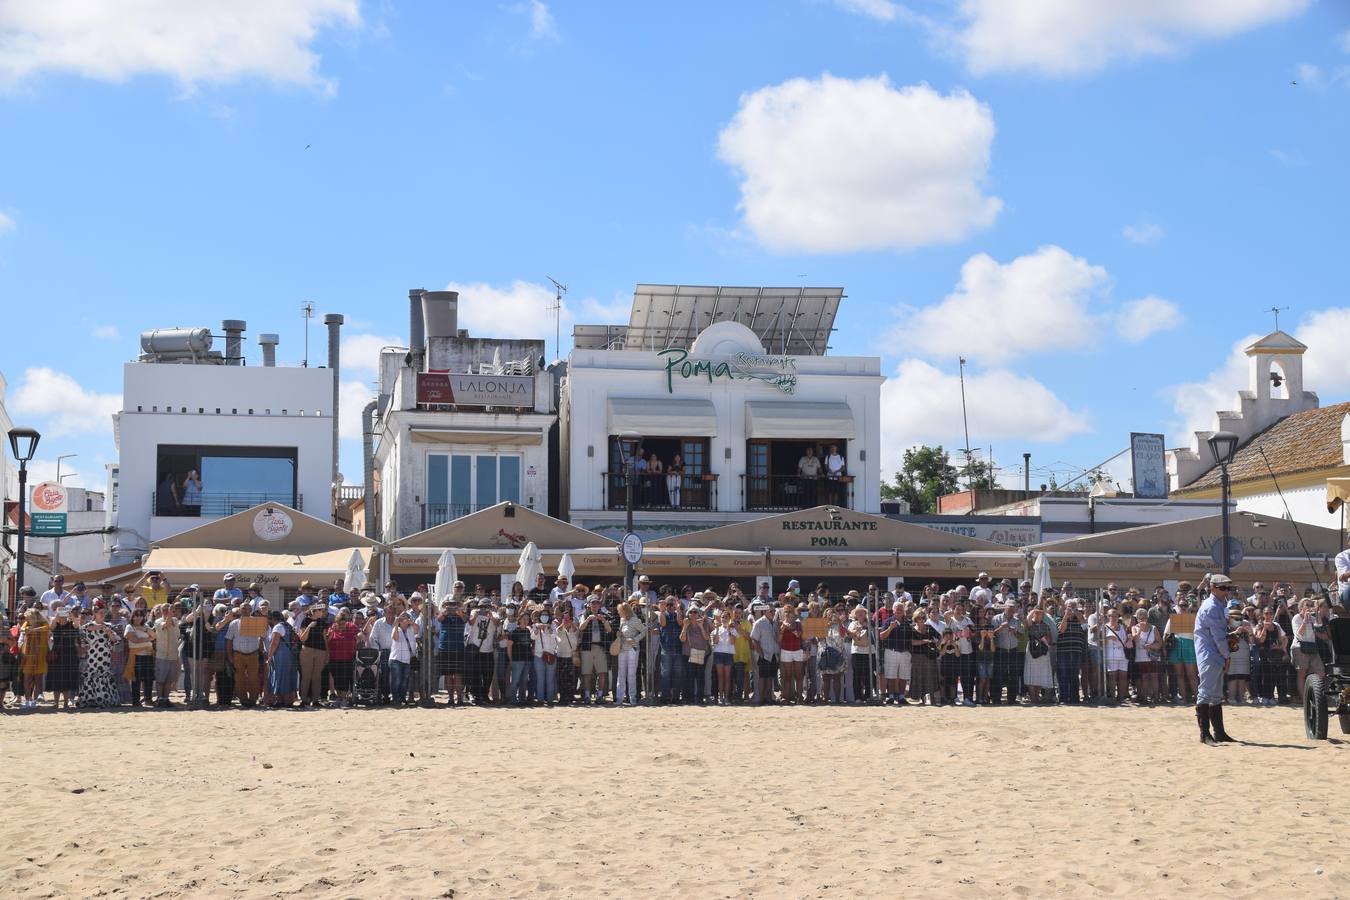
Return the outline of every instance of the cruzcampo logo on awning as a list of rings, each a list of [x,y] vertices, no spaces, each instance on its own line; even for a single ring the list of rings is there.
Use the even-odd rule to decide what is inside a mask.
[[[681,348],[669,348],[658,353],[664,358],[668,393],[673,393],[674,377],[678,376],[683,379],[704,378],[710,383],[722,377],[729,380],[746,379],[758,380],[772,385],[784,393],[794,394],[797,381],[795,369],[795,358],[788,356],[774,356],[740,352],[733,355],[730,360],[717,362],[706,360],[689,359],[688,351]]]

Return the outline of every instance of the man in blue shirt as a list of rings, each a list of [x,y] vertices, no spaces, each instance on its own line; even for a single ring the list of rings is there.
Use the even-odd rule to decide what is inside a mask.
[[[244,597],[243,591],[236,587],[236,575],[229,573],[223,577],[223,586],[215,591],[212,598],[214,604],[224,603],[232,608]]]
[[[1197,613],[1194,625],[1194,643],[1199,679],[1196,712],[1202,743],[1209,744],[1234,741],[1224,730],[1222,709],[1225,675],[1229,659],[1227,602],[1234,586],[1230,578],[1220,573],[1210,577],[1211,593],[1202,603]],[[1214,731],[1212,737],[1210,731],[1211,723]]]

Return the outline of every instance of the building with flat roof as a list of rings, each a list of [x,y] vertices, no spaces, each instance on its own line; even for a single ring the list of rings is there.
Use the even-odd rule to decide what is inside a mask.
[[[844,291],[839,288],[706,287],[638,284],[627,326],[576,326],[560,403],[560,478],[564,515],[584,528],[612,537],[623,534],[630,479],[624,468],[631,460],[636,532],[652,539],[823,504],[873,513],[880,512],[880,358],[828,355],[834,319]]]
[[[260,334],[261,365],[245,365],[243,336],[245,322],[226,320],[224,353],[212,349],[213,336],[207,328],[160,330],[141,334],[142,357],[123,366],[123,406],[113,419],[119,462],[109,473],[111,562],[128,562],[146,553],[156,541],[267,502],[276,502],[326,520],[332,516],[335,475],[337,330],[342,317],[329,315],[329,368],[275,365],[276,334]]]

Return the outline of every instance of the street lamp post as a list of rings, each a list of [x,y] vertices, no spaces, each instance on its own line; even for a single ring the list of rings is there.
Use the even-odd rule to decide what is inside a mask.
[[[620,449],[623,456],[623,467],[626,492],[626,534],[633,532],[635,499],[634,484],[636,473],[634,456],[642,436],[636,432],[626,431],[619,435]],[[625,600],[635,587],[635,566],[631,563],[626,563]]]
[[[1225,576],[1231,575],[1229,543],[1230,539],[1229,516],[1229,503],[1230,483],[1228,467],[1234,458],[1239,440],[1238,435],[1225,431],[1220,431],[1212,434],[1207,440],[1215,461],[1220,468],[1222,515],[1222,571]]]
[[[34,429],[20,427],[9,430],[8,435],[13,456],[19,464],[19,488],[17,534],[16,591],[24,587],[25,569],[24,551],[27,490],[27,462],[33,458],[40,438],[40,433]],[[11,608],[11,621],[15,612]]]

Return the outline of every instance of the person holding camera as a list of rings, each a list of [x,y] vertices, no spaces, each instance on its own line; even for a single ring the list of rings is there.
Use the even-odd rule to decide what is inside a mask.
[[[300,657],[300,705],[318,707],[326,700],[323,674],[328,662],[327,630],[327,604],[321,600],[307,607],[299,636],[301,646]]]
[[[1060,703],[1074,705],[1080,702],[1080,677],[1087,638],[1086,621],[1077,599],[1070,599],[1065,601],[1064,612],[1055,641],[1055,664]]]

